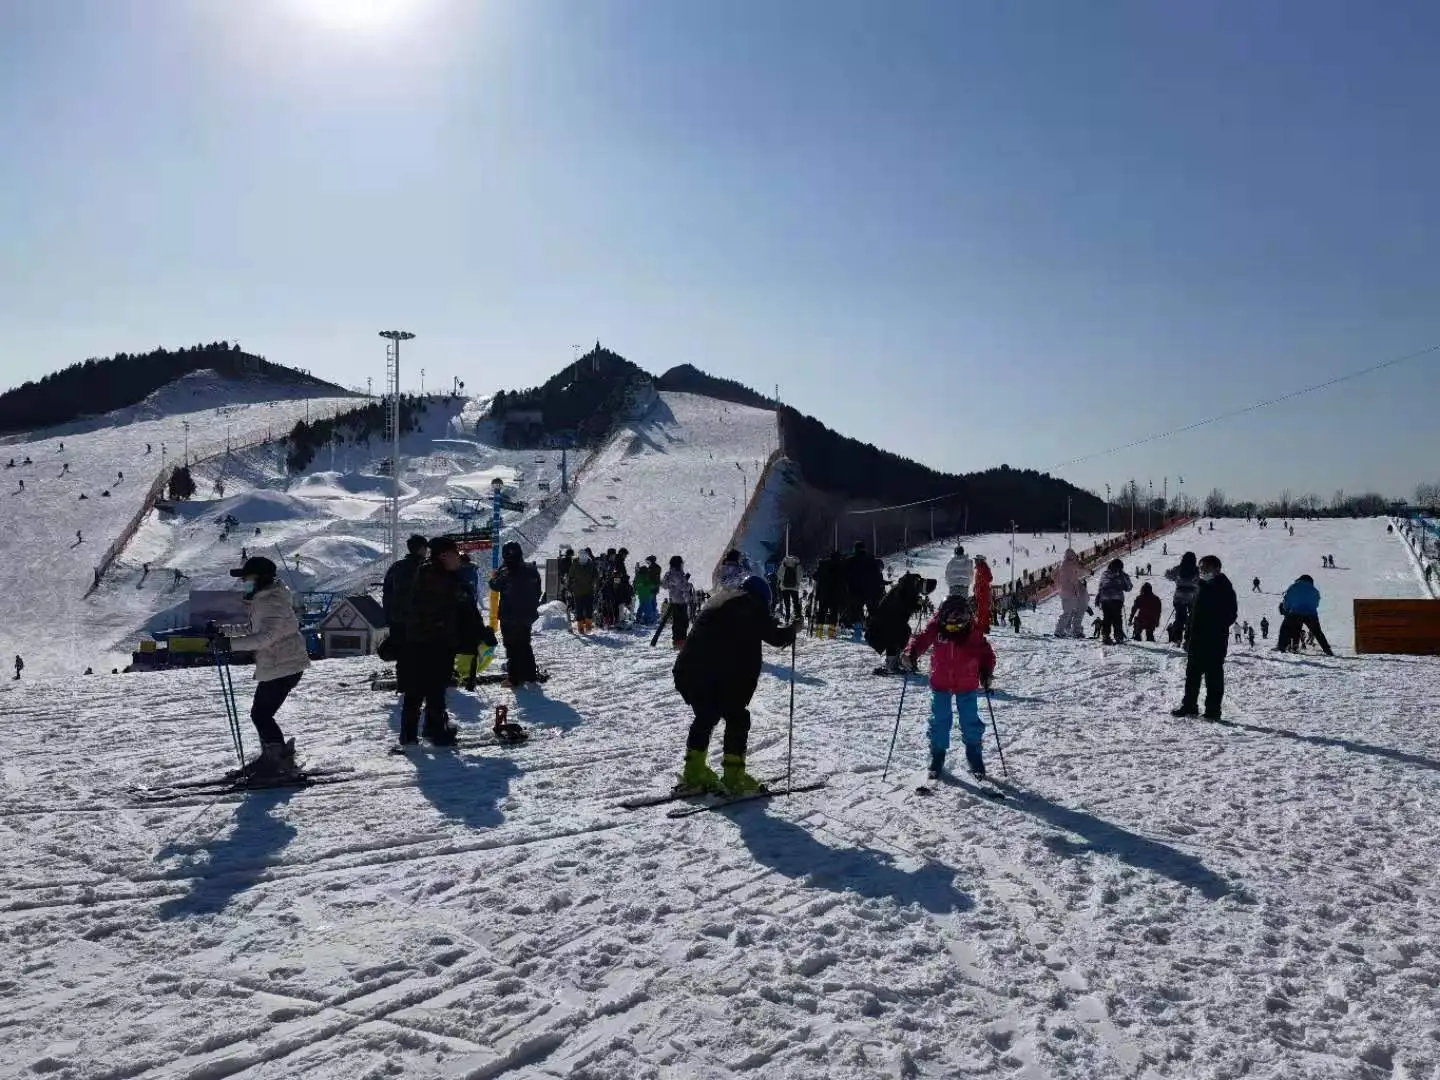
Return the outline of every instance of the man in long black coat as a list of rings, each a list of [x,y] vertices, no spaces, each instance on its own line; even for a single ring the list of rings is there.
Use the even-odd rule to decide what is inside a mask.
[[[1238,619],[1238,601],[1231,582],[1221,571],[1221,561],[1215,555],[1207,555],[1199,561],[1200,583],[1190,615],[1184,697],[1180,706],[1171,713],[1178,718],[1198,715],[1198,700],[1201,683],[1205,684],[1206,694],[1203,717],[1208,720],[1220,720],[1224,693],[1224,664],[1227,654],[1231,627]]]
[[[393,563],[385,574],[382,592],[382,605],[389,633],[384,647],[386,659],[395,658],[397,689],[404,693],[407,671],[405,640],[405,624],[409,609],[414,579],[428,552],[428,541],[424,536],[417,534],[411,536],[407,542],[407,555]]]
[[[516,686],[537,681],[538,671],[532,642],[533,624],[537,616],[542,587],[537,567],[524,561],[521,546],[511,540],[502,547],[502,564],[490,578],[490,588],[500,596],[499,623],[506,654],[507,685]]]
[[[424,736],[436,745],[454,745],[457,730],[450,725],[446,705],[446,694],[453,672],[456,652],[475,652],[480,642],[494,645],[494,635],[481,619],[474,592],[460,574],[460,554],[453,540],[439,536],[429,542],[431,559],[415,572],[404,623],[405,663],[408,674],[403,690],[400,745],[416,744],[422,704],[425,710]]]
[[[690,631],[673,669],[676,689],[694,712],[680,785],[693,790],[744,794],[759,790],[760,784],[744,770],[750,723],[748,706],[757,686],[762,666],[762,642],[781,648],[794,643],[798,625],[781,625],[772,617],[770,591],[764,579],[753,575],[736,588],[719,588],[705,604]],[[723,718],[725,725],[723,744],[723,778],[716,775],[706,761],[712,731]]]
[[[866,641],[876,652],[884,654],[886,661],[883,667],[876,669],[876,674],[900,674],[900,654],[911,639],[911,621],[922,605],[924,596],[935,589],[936,581],[927,581],[916,573],[904,573],[876,608],[867,625]]]

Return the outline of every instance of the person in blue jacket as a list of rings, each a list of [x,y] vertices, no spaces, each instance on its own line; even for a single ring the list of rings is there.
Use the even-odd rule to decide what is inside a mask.
[[[1286,651],[1295,646],[1303,629],[1309,630],[1326,655],[1334,655],[1321,627],[1318,612],[1321,596],[1310,575],[1304,573],[1286,590],[1279,609],[1283,619],[1278,635],[1277,650]]]

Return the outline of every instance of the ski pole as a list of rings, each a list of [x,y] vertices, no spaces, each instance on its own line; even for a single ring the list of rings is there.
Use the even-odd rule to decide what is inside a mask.
[[[905,671],[903,676],[901,696],[894,730],[882,775],[882,783],[887,777],[889,768],[898,736],[909,678],[909,672]]]
[[[234,699],[233,682],[229,677],[228,667],[221,652],[216,649],[215,656],[216,668],[226,712],[227,719],[232,737],[232,744],[236,750],[240,766],[244,766],[243,744],[238,722],[238,711]]]
[[[992,729],[997,745],[997,749],[1005,777],[1008,781],[1008,769],[1003,754],[1003,749],[997,727],[990,690],[987,686],[985,693]]]
[[[793,744],[795,706],[796,654],[797,642],[792,638],[791,654],[789,712],[789,722],[787,740],[787,760],[786,783],[787,790],[792,786]]]
[[[651,647],[655,647],[667,623],[669,623],[673,616],[673,604],[667,601],[664,612],[660,620],[655,632],[652,636],[650,643]]]

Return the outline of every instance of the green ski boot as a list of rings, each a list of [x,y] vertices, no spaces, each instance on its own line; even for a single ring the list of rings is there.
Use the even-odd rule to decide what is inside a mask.
[[[763,784],[745,771],[745,759],[738,755],[725,755],[722,761],[723,777],[720,782],[724,794],[732,797],[756,794],[765,790]]]
[[[682,789],[700,793],[712,793],[722,791],[721,779],[706,761],[706,751],[687,749],[683,769],[676,786],[677,791]]]

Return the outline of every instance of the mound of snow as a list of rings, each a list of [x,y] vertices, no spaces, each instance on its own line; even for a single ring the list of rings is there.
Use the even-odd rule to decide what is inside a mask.
[[[218,515],[232,515],[242,524],[254,524],[309,519],[319,516],[319,511],[301,499],[287,493],[263,490],[257,490],[217,501],[210,505]]]
[[[537,617],[540,629],[547,631],[564,630],[568,629],[569,621],[566,607],[561,601],[553,601],[540,606]]]
[[[353,498],[359,496],[370,496],[379,501],[390,499],[392,492],[392,480],[388,477],[374,474],[355,472],[348,473],[323,471],[304,476],[291,485],[290,489],[294,494],[308,498]],[[416,491],[402,480],[400,487],[400,497],[405,498],[413,496]]]

